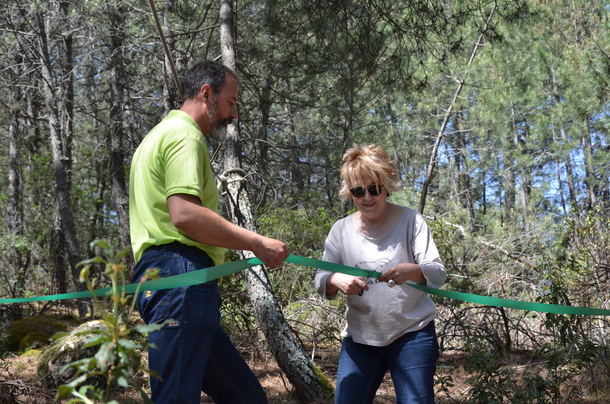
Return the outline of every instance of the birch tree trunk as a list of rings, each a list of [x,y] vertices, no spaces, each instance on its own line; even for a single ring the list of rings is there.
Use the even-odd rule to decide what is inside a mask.
[[[247,271],[246,275],[249,288],[249,294],[257,319],[266,338],[269,346],[279,366],[286,375],[294,387],[296,395],[304,402],[312,402],[324,400],[328,400],[333,391],[330,384],[311,361],[294,333],[287,323],[280,307],[272,292],[270,283],[262,266],[258,266]],[[233,221],[249,230],[256,231],[250,205],[245,188],[244,178],[239,174],[240,163],[238,157],[238,144],[239,138],[235,125],[230,125],[228,129],[224,158],[225,172],[228,177],[226,192],[230,205],[229,210]],[[232,0],[220,0],[220,41],[223,63],[231,69],[235,69],[235,56],[232,19]],[[253,255],[248,252],[243,252],[245,258]]]

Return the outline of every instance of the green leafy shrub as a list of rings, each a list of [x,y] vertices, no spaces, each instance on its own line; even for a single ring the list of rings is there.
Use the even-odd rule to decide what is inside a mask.
[[[58,388],[57,399],[73,398],[69,403],[91,403],[106,402],[114,388],[127,388],[130,384],[131,375],[136,371],[142,369],[141,357],[146,348],[145,335],[152,331],[162,328],[164,324],[143,325],[134,323],[135,298],[125,293],[121,286],[126,284],[126,268],[122,261],[127,251],[116,252],[106,241],[98,240],[93,243],[92,247],[98,246],[106,253],[106,257],[98,257],[82,262],[81,280],[87,283],[87,289],[94,291],[97,279],[90,279],[89,271],[91,264],[102,264],[105,268],[104,274],[111,279],[112,292],[108,306],[107,300],[98,298],[93,299],[98,315],[103,326],[85,330],[81,334],[89,337],[84,349],[97,348],[95,355],[75,361],[68,366],[77,369],[74,379]],[[146,394],[138,384],[133,384],[145,402],[150,402]],[[141,282],[156,277],[158,271],[150,270]],[[100,385],[99,380],[104,380]]]

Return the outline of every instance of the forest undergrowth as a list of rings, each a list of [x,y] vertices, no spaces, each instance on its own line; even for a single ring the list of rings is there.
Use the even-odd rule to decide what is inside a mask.
[[[21,355],[5,357],[0,366],[0,403],[5,404],[14,403],[49,404],[54,402],[55,391],[42,385],[35,371],[39,350],[33,349]],[[437,379],[451,379],[451,385],[436,386],[437,404],[464,404],[474,402],[469,393],[473,388],[472,380],[476,377],[476,372],[468,366],[469,361],[467,355],[462,352],[448,351],[442,353],[438,364]],[[283,376],[272,356],[261,354],[252,354],[242,351],[252,369],[266,391],[270,404],[300,404],[294,398],[290,384]],[[604,404],[610,402],[610,389],[594,392],[586,392],[589,378],[587,374],[579,374],[561,387],[561,403]],[[526,386],[529,375],[533,374],[544,373],[546,367],[543,363],[532,358],[531,352],[510,353],[505,366],[515,374],[505,381],[513,386]],[[338,347],[323,351],[320,356],[315,358],[316,362],[325,373],[334,380],[337,369]],[[394,392],[390,377],[386,375],[377,393],[374,404],[395,403]],[[121,403],[143,403],[137,391],[131,387],[113,393],[112,398]],[[131,381],[147,387],[147,375],[140,373]],[[525,399],[511,402],[531,403],[546,402]],[[201,403],[214,403],[211,399],[202,394]],[[491,401],[477,401],[482,403]]]

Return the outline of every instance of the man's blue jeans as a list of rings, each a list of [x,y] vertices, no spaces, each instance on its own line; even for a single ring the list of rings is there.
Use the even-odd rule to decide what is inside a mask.
[[[169,320],[164,328],[149,335],[149,343],[155,346],[149,348],[149,368],[162,378],[151,377],[152,400],[155,404],[200,403],[201,390],[213,398],[216,403],[238,404],[267,403],[266,395],[258,381],[220,325],[220,296],[215,281],[203,284],[156,291],[143,291],[137,295],[137,308],[146,323],[159,323]],[[200,249],[174,242],[170,244],[148,248],[133,270],[133,279],[136,283],[150,268],[158,268],[162,277],[188,272],[213,266],[211,259]]]
[[[389,370],[393,381],[398,404],[423,404],[434,403],[433,379],[439,352],[433,320],[427,326],[420,330],[406,334],[389,345],[384,347],[378,347],[355,343],[350,337],[344,338],[339,360],[339,366],[336,387],[335,404],[371,404],[387,370]]]

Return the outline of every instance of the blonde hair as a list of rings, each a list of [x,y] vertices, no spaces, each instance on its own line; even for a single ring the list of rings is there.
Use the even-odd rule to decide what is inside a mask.
[[[343,162],[340,173],[341,179],[341,187],[338,195],[344,200],[350,199],[351,195],[349,189],[358,185],[366,186],[370,184],[355,184],[356,177],[368,177],[373,178],[376,184],[381,184],[388,193],[394,192],[399,189],[399,181],[397,169],[394,161],[390,159],[387,153],[381,146],[373,144],[366,144],[358,146],[357,145],[347,150],[343,156]]]

